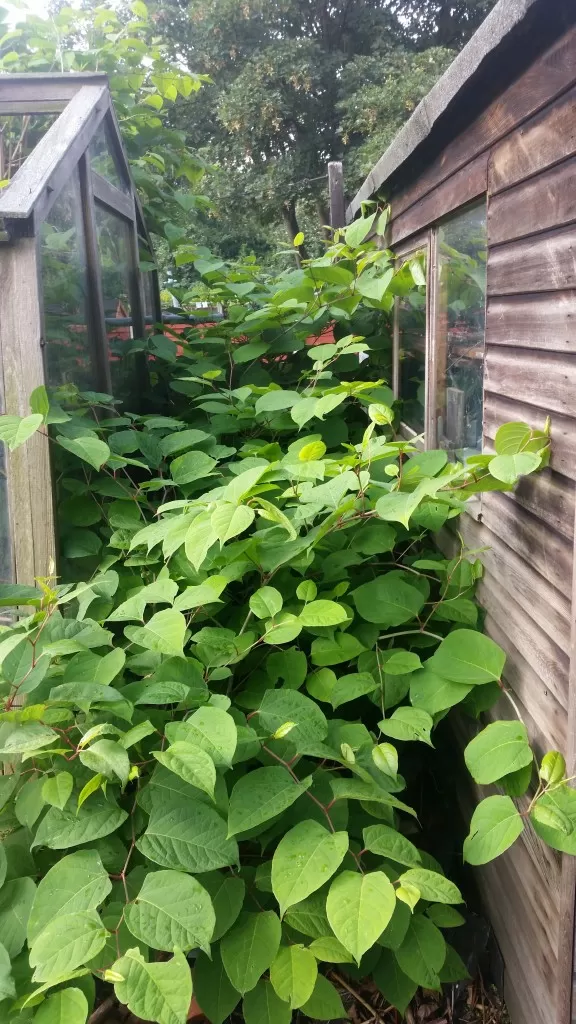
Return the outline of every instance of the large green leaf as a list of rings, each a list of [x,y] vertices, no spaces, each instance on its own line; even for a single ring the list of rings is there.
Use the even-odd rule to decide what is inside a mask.
[[[215,915],[209,895],[197,880],[179,871],[166,870],[148,873],[145,878],[142,886],[134,901],[126,906],[124,917],[127,925],[134,936],[146,945],[156,949],[172,952],[176,946],[185,951],[198,947],[208,951],[215,924]]]
[[[183,1024],[186,1020],[192,996],[192,978],[189,966],[183,954],[177,951],[169,961],[147,963],[137,947],[127,951],[125,955],[114,963],[112,970],[124,980],[115,982],[114,989],[119,1002],[126,1005],[139,1018],[155,1021],[159,1024]]]
[[[25,754],[53,744],[58,737],[52,729],[38,721],[28,721],[21,724],[6,722],[0,723],[0,755],[8,756],[19,754]]]
[[[395,739],[407,741],[416,740],[432,745],[430,734],[434,723],[432,717],[425,711],[419,708],[402,706],[396,709],[390,717],[379,722],[379,729],[383,734]]]
[[[47,924],[57,916],[93,910],[102,904],[112,887],[109,877],[96,850],[82,850],[59,859],[46,873],[39,883],[30,912],[27,929],[28,944],[32,944]]]
[[[217,538],[222,545],[242,533],[252,525],[256,514],[253,508],[246,505],[235,505],[231,503],[220,503],[212,514],[211,525]]]
[[[371,673],[365,672],[353,673],[339,677],[331,689],[330,700],[334,709],[349,701],[357,699],[362,696],[373,692],[376,688],[376,682]]]
[[[3,1000],[16,998],[16,991],[15,982],[12,973],[11,962],[10,957],[4,945],[0,942],[0,1005]],[[84,1024],[83,1020],[80,1024]]]
[[[469,834],[464,843],[464,861],[477,866],[489,862],[507,850],[515,841],[523,831],[523,820],[510,797],[506,796],[490,796],[482,801],[476,808],[471,820]]]
[[[206,706],[199,709],[185,721],[169,723],[166,727],[166,736],[171,743],[182,741],[195,745],[210,755],[216,767],[229,767],[233,759],[237,743],[237,729],[233,717],[221,708]]]
[[[281,916],[290,907],[301,902],[323,885],[337,870],[348,850],[349,840],[347,832],[331,832],[316,821],[308,820],[295,825],[281,840],[273,856],[271,878],[273,891],[280,906]]]
[[[223,964],[230,981],[236,990],[243,994],[253,989],[264,972],[270,967],[276,956],[280,945],[281,933],[281,924],[276,914],[271,911],[263,911],[259,913],[244,913],[237,923],[221,940],[220,948]]]
[[[0,891],[0,933],[1,941],[11,959],[17,956],[21,951],[26,940],[27,923],[36,892],[36,886],[32,878],[25,877],[6,882]]]
[[[217,461],[201,451],[193,451],[180,456],[173,460],[171,464],[171,473],[174,483],[180,486],[209,476],[216,465]]]
[[[446,944],[441,932],[427,917],[418,914],[413,917],[404,941],[394,955],[402,972],[415,983],[431,989],[440,989],[439,973],[444,963],[446,955]]]
[[[350,661],[364,651],[362,643],[353,635],[343,632],[336,632],[333,637],[321,637],[314,640],[311,647],[312,662],[315,666],[322,667],[332,666]]]
[[[464,700],[472,688],[471,686],[453,682],[442,678],[427,667],[414,672],[410,681],[410,701],[413,706],[422,709],[432,716],[454,706]]]
[[[68,771],[62,771],[57,773],[43,782],[42,791],[42,795],[45,802],[62,810],[66,804],[72,792],[74,782],[73,777]]]
[[[297,691],[285,689],[276,690],[268,689],[264,696],[258,712],[260,726],[271,735],[288,722],[293,723],[289,736],[291,742],[297,749],[302,751],[324,739],[328,731],[328,724],[324,715],[315,702]]]
[[[129,626],[125,628],[125,634],[130,641],[146,649],[157,653],[175,656],[183,656],[183,645],[186,626],[186,621],[182,613],[174,609],[167,609],[156,613],[143,627]]]
[[[238,849],[235,840],[227,838],[226,824],[216,810],[199,801],[192,798],[188,803],[166,808],[161,805],[154,807],[146,830],[136,844],[141,853],[155,863],[167,868],[198,873],[236,864],[238,860]]]
[[[413,886],[418,889],[423,899],[444,904],[457,904],[463,902],[462,896],[457,886],[438,872],[419,867],[410,869],[401,875],[399,881],[402,886]]]
[[[418,988],[418,984],[401,971],[394,956],[389,952],[385,950],[373,971],[374,980],[377,987],[392,1006],[394,1006],[403,1016]]]
[[[518,721],[503,721],[492,723],[482,730],[467,746],[464,752],[465,761],[469,771],[478,784],[488,785],[517,770],[531,764],[533,757],[525,725]]]
[[[414,845],[398,831],[384,824],[377,824],[366,827],[363,831],[364,846],[368,850],[377,855],[409,867],[418,867],[421,862],[421,854]]]
[[[453,682],[474,685],[498,681],[501,677],[505,661],[505,655],[501,648],[487,636],[470,629],[459,629],[451,632],[442,642],[432,657],[426,662],[426,666],[440,676]]]
[[[185,741],[177,741],[165,751],[153,751],[154,757],[170,771],[174,772],[191,785],[205,792],[212,798],[214,797],[214,789],[216,781],[216,771],[214,762],[208,753],[203,749]]]
[[[27,441],[39,428],[43,422],[43,417],[40,413],[35,413],[25,417],[5,415],[0,416],[0,442],[5,442],[10,450],[13,451]]]
[[[277,955],[270,968],[270,979],[276,993],[281,1000],[288,1003],[292,1009],[297,1009],[309,1000],[313,993],[318,973],[317,962],[314,953],[299,943],[280,947]]]
[[[250,609],[257,618],[262,619],[272,618],[282,610],[283,604],[283,598],[281,593],[274,587],[266,586],[259,589],[250,596],[249,603]]]
[[[299,617],[302,624],[307,627],[325,627],[337,625],[345,622],[348,617],[348,613],[344,607],[333,601],[325,600],[315,600],[306,605],[302,610]]]
[[[91,960],[104,947],[108,934],[98,914],[94,911],[81,911],[74,913],[57,916],[50,921],[34,940],[30,953],[30,965],[35,968],[33,977],[35,981],[43,982],[64,977],[77,968]]]
[[[102,465],[109,459],[111,454],[109,446],[104,442],[96,437],[90,436],[75,438],[67,438],[59,435],[57,439],[58,444],[97,470],[101,469]]]
[[[289,1005],[279,997],[270,981],[262,980],[250,991],[245,994],[243,1001],[243,1019],[246,1024],[290,1024],[293,1016]]]
[[[119,780],[124,787],[127,783],[130,769],[129,757],[124,747],[116,741],[108,739],[101,739],[92,744],[89,748],[81,752],[79,756],[81,763],[95,773],[101,774],[112,781]]]
[[[516,454],[506,454],[496,455],[490,462],[488,467],[491,475],[498,480],[508,484],[515,484],[520,476],[529,474],[538,469],[541,464],[541,459],[539,455],[529,452],[523,452]]]
[[[242,878],[229,874],[223,874],[219,872],[203,874],[202,883],[210,895],[216,918],[212,941],[214,942],[221,938],[232,926],[238,918],[243,905],[245,894],[245,884]]]
[[[333,1021],[348,1017],[338,993],[335,988],[327,978],[319,973],[311,998],[300,1008],[303,1014],[310,1019],[324,1021]]]
[[[223,1024],[238,1004],[241,998],[240,994],[232,985],[222,963],[219,948],[215,947],[212,952],[212,959],[202,952],[196,957],[194,972],[194,992],[199,1005],[208,1018],[211,1024]]]
[[[34,1024],[85,1024],[89,1011],[88,1002],[84,993],[80,988],[72,987],[67,987],[49,995],[38,1009],[34,1017]]]
[[[352,594],[359,615],[365,620],[387,628],[403,624],[415,618],[423,607],[425,598],[420,590],[398,578],[393,572],[379,577],[357,588]]]
[[[249,830],[283,812],[308,789],[312,781],[311,776],[300,783],[295,782],[287,770],[279,766],[259,768],[244,775],[234,786],[230,799],[228,825],[228,835],[232,836]]]
[[[396,904],[396,897],[394,889],[389,879],[383,872],[377,871],[362,875],[356,872],[344,871],[331,883],[326,906],[328,919],[335,935],[349,951],[359,963],[364,953],[372,947],[391,918]]]
[[[326,914],[326,890],[320,890],[289,908],[284,917],[286,924],[292,929],[300,934],[305,935],[313,939],[318,939],[330,933],[330,926]]]
[[[44,846],[54,849],[63,849],[94,841],[115,832],[126,819],[128,815],[113,802],[102,795],[97,794],[90,799],[90,805],[83,805],[77,813],[71,810],[51,807],[41,821],[34,839],[33,846]]]

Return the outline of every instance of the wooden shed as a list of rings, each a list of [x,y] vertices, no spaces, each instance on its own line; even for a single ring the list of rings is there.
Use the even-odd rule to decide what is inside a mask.
[[[486,630],[507,652],[506,678],[537,748],[567,751],[570,776],[576,774],[576,658],[574,546],[576,459],[576,3],[572,0],[501,0],[472,39],[421,104],[367,178],[347,211],[351,221],[365,200],[381,198],[391,202],[390,245],[400,257],[421,253],[426,265],[426,281],[419,304],[396,303],[394,339],[394,385],[408,435],[425,431],[426,447],[444,446],[456,452],[490,447],[499,424],[520,419],[540,428],[550,416],[552,426],[552,468],[522,484],[514,495],[486,494],[462,525],[468,545],[484,548],[485,576],[478,595],[486,611]],[[477,873],[479,884],[505,964],[505,993],[513,1024],[570,1024],[576,1020],[576,999],[573,995],[576,859],[553,852],[528,830],[511,851]],[[515,714],[505,700],[497,710],[499,718]]]

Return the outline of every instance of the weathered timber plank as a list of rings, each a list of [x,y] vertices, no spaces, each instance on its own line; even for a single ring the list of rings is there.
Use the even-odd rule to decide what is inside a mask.
[[[576,82],[576,27],[573,27],[536,61],[493,103],[473,122],[467,130],[455,138],[418,178],[414,184],[401,191],[393,200],[394,215],[398,216],[452,174],[552,101]]]
[[[497,579],[491,578],[480,583],[477,593],[478,600],[493,620],[502,623],[505,628],[507,640],[530,665],[541,681],[544,688],[550,690],[561,707],[566,711],[568,703],[569,658],[523,610],[499,590]],[[525,703],[525,696],[521,695]]]
[[[488,207],[488,235],[491,246],[571,223],[576,220],[576,159],[571,159],[501,193],[490,197]],[[576,136],[576,124],[573,131]]]
[[[22,239],[12,246],[0,246],[0,325],[6,411],[9,415],[29,415],[29,397],[32,390],[45,383],[41,344],[41,302],[35,239]],[[48,576],[55,552],[51,473],[47,437],[36,434],[10,455],[8,461],[8,481],[11,524],[17,582],[33,583],[35,576]]]
[[[465,515],[460,518],[458,528],[465,542],[472,549],[483,548],[478,556],[484,566],[487,579],[492,578],[508,597],[516,602],[522,610],[540,624],[550,638],[568,655],[570,649],[571,603],[567,595],[559,591],[534,570],[531,564],[523,555],[512,550],[481,522]]]
[[[390,228],[390,241],[393,245],[427,226],[436,222],[463,205],[484,194],[487,189],[487,174],[488,156],[485,152],[452,175],[432,192],[414,205],[404,213],[393,218]],[[394,214],[394,202],[392,208]]]
[[[576,125],[573,114],[576,97],[576,89],[572,89],[514,131],[491,151],[488,176],[490,194],[495,193],[527,178],[576,153]],[[526,215],[530,212],[527,208]]]
[[[576,409],[576,356],[539,352],[524,352],[521,359],[513,349],[493,346],[488,348],[486,355],[484,388],[487,392],[513,399],[521,398],[524,403],[534,406],[548,414],[561,413],[573,417]]]
[[[486,340],[488,345],[503,345],[517,348],[528,348],[571,353],[576,353],[576,290],[530,295],[513,295],[488,299],[487,307]],[[538,202],[546,209],[545,197],[540,196]],[[538,209],[532,207],[531,217],[538,216]],[[576,177],[574,187],[574,205],[576,211]],[[492,242],[492,228],[489,235]]]
[[[547,468],[534,475],[521,479],[513,492],[505,492],[507,500],[531,512],[546,525],[551,527],[570,541],[574,539],[574,511],[576,506],[574,483]],[[485,443],[485,451],[493,450],[492,444]]]
[[[534,428],[543,428],[546,417],[546,410],[541,410],[517,400],[486,392],[484,404],[484,431],[487,438],[493,440],[498,426],[511,421],[524,421]],[[576,480],[576,420],[553,412],[551,419],[551,468],[556,472],[572,480]]]
[[[500,295],[560,291],[576,287],[576,226],[572,225],[562,229],[549,232],[489,249],[487,276],[487,290],[489,296]]]
[[[531,513],[509,501],[506,495],[493,492],[483,495],[482,506],[482,520],[491,531],[529,563],[537,573],[541,575],[562,593],[568,593],[571,585],[573,552],[572,544],[553,530],[544,528],[540,520]]]

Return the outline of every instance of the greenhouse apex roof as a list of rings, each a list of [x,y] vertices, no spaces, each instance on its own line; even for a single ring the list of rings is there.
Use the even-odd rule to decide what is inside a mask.
[[[347,209],[347,220],[353,219],[361,204],[384,186],[393,186],[396,175],[423,145],[432,147],[435,137],[455,135],[453,116],[457,111],[461,122],[465,107],[469,123],[485,103],[486,94],[494,91],[496,84],[521,70],[520,64],[530,61],[534,48],[551,44],[552,36],[575,21],[574,0],[567,4],[562,0],[500,0],[446,71],[419,105],[369,174]]]

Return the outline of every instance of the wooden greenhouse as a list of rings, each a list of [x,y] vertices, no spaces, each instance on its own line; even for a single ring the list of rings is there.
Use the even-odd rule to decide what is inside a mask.
[[[106,76],[97,74],[14,74],[0,77],[0,361],[0,413],[28,415],[30,394],[38,385],[75,385],[81,390],[111,393],[127,399],[137,391],[140,367],[130,359],[118,358],[128,338],[143,338],[146,324],[161,320],[156,272],[141,272],[141,266],[151,268],[152,251],[115,118]],[[0,448],[0,581],[31,582],[35,576],[47,576],[54,551],[53,511],[48,444],[37,435],[7,458]]]
[[[426,285],[417,304],[398,303],[395,313],[394,382],[408,436],[425,432],[427,446],[468,452],[491,445],[499,423],[522,420],[541,428],[550,416],[552,428],[551,470],[524,482],[514,494],[486,494],[463,525],[468,546],[482,549],[486,575],[478,594],[486,612],[486,630],[507,652],[506,680],[537,748],[568,750],[570,776],[576,774],[576,683],[574,533],[576,462],[576,4],[567,0],[500,0],[478,32],[421,104],[367,178],[348,209],[348,220],[353,219],[364,200],[379,198],[391,201],[389,244],[400,259],[420,253],[426,263]],[[553,852],[529,832],[511,851],[478,873],[479,883],[505,964],[505,992],[513,1024],[568,1024],[576,1019],[576,1000],[573,996],[576,859]],[[505,699],[497,709],[497,717],[510,717],[515,713]]]

